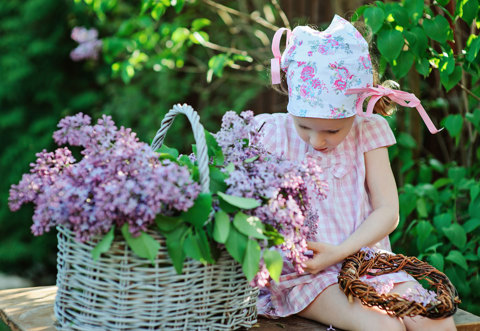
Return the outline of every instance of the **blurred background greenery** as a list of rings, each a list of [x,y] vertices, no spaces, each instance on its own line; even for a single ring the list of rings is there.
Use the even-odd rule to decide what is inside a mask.
[[[479,235],[480,231],[480,151],[478,139],[480,128],[480,49],[478,0],[439,0],[428,2],[413,0],[390,2],[373,1],[245,0],[236,1],[188,0],[149,0],[137,1],[115,0],[12,0],[0,2],[0,124],[2,140],[0,166],[0,272],[29,279],[33,285],[50,285],[55,283],[56,243],[55,233],[34,238],[30,231],[32,208],[24,207],[16,213],[9,212],[7,203],[9,186],[18,183],[39,151],[55,149],[51,136],[62,116],[83,112],[97,119],[102,113],[112,115],[116,124],[131,127],[143,141],[150,142],[167,111],[176,103],[188,103],[198,111],[207,130],[217,131],[224,111],[252,109],[256,113],[285,111],[286,99],[269,87],[270,41],[277,27],[311,24],[323,29],[336,13],[353,20],[362,20],[372,29],[381,78],[397,80],[404,90],[414,92],[421,100],[434,122],[445,127],[445,131],[433,136],[428,133],[415,110],[406,107],[388,119],[399,143],[389,149],[400,193],[401,217],[399,226],[391,236],[394,251],[415,256],[427,261],[446,273],[457,287],[463,302],[460,307],[480,315]],[[97,59],[72,60],[70,54],[79,44],[70,37],[74,27],[96,29],[102,45]],[[167,143],[188,153],[193,142],[188,123],[182,118],[177,118],[167,137]]]

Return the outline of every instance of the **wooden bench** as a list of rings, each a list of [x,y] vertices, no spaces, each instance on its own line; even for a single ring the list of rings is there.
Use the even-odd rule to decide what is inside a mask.
[[[45,287],[37,287],[3,290],[0,291],[0,314],[2,319],[12,330],[31,331],[56,331],[54,326],[55,320],[53,309],[54,300],[57,290],[55,286],[47,286]],[[294,330],[326,331],[328,327],[324,325],[296,316],[291,317],[275,320],[271,320],[259,317],[258,323],[251,329],[255,331]],[[461,331],[480,331],[480,317],[459,309],[454,317],[457,329]]]

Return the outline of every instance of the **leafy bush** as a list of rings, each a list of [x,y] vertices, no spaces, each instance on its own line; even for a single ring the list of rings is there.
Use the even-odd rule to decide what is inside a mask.
[[[480,185],[478,180],[480,173],[478,136],[480,128],[480,55],[480,40],[474,31],[479,28],[479,5],[477,0],[457,1],[436,1],[431,7],[418,0],[402,0],[401,2],[383,3],[378,1],[373,5],[363,6],[356,11],[356,19],[361,15],[373,31],[380,55],[380,70],[382,75],[392,77],[418,94],[424,91],[424,98],[420,98],[430,114],[439,118],[439,111],[445,116],[441,122],[447,131],[426,139],[422,145],[423,134],[415,120],[416,114],[404,114],[400,112],[389,120],[392,127],[398,128],[397,145],[389,148],[400,187],[400,224],[391,237],[395,250],[410,255],[415,255],[429,262],[447,274],[457,288],[463,301],[462,308],[479,314],[480,280],[479,270],[480,250],[479,244],[480,224]]]

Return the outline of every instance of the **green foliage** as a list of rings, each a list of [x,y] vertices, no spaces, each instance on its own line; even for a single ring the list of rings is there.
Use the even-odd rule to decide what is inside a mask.
[[[476,314],[480,311],[478,285],[480,253],[479,237],[480,239],[480,183],[477,178],[480,173],[480,166],[477,162],[471,169],[459,166],[454,163],[444,164],[433,158],[427,162],[423,162],[404,169],[404,176],[410,178],[409,183],[400,188],[400,224],[391,237],[396,249],[405,254],[417,256],[427,261],[447,275],[457,288],[463,303],[461,307]]]
[[[418,134],[412,124],[413,114],[400,112],[388,121],[395,128],[402,127],[397,132],[397,145],[389,149],[400,187],[400,224],[391,237],[395,251],[417,256],[427,261],[447,274],[459,291],[463,308],[478,314],[480,310],[478,289],[480,252],[479,243],[480,214],[479,183],[480,167],[478,160],[480,149],[478,141],[480,118],[480,42],[478,36],[472,33],[478,26],[479,5],[478,0],[435,1],[431,6],[420,0],[403,0],[398,2],[376,3],[360,7],[354,16],[357,20],[362,17],[372,30],[380,53],[380,76],[390,76],[401,83],[402,89],[415,86],[418,93],[422,91],[425,97],[420,99],[429,113],[446,129],[435,136],[435,147],[427,155],[421,142],[423,136]]]

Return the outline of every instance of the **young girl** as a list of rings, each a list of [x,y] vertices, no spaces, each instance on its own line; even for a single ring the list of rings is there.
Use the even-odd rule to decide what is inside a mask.
[[[329,27],[321,32],[302,25],[287,33],[287,47],[281,56],[278,43],[285,28],[280,29],[273,38],[272,81],[280,84],[280,68],[285,72],[289,98],[287,109],[289,113],[263,114],[256,117],[261,123],[265,146],[274,153],[300,161],[309,155],[317,160],[323,171],[322,175],[329,185],[328,196],[324,201],[312,197],[312,207],[318,216],[316,233],[308,245],[313,255],[307,260],[304,274],[297,274],[292,266],[286,262],[279,283],[272,282],[261,294],[258,306],[259,313],[271,317],[281,317],[295,314],[346,330],[455,330],[453,318],[434,320],[418,316],[413,318],[392,318],[380,310],[362,305],[358,299],[351,304],[336,282],[343,259],[364,247],[391,251],[388,236],[398,225],[399,204],[396,185],[389,161],[387,147],[397,142],[387,122],[381,115],[372,114],[374,107],[377,113],[386,114],[385,105],[391,103],[384,96],[404,106],[416,107],[432,133],[438,132],[415,97],[407,93],[373,85],[373,73],[367,42],[351,24],[339,16],[335,16]],[[404,271],[397,273],[362,279],[383,293],[394,292],[403,294],[420,285]],[[361,110],[366,97],[370,97],[366,113]]]

